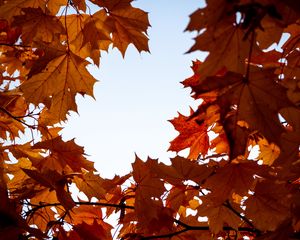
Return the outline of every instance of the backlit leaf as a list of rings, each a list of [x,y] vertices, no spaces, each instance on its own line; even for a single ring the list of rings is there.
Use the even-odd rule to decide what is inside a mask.
[[[77,107],[75,101],[75,96],[79,93],[83,95],[86,94],[93,96],[93,86],[96,81],[92,75],[86,69],[87,62],[73,53],[67,51],[62,55],[57,57],[50,61],[44,70],[40,73],[35,75],[22,84],[21,89],[24,93],[25,98],[32,103],[37,104],[40,102],[46,103],[50,97],[51,104],[49,110],[52,116],[55,116],[56,121],[65,120],[66,116],[69,110],[77,111]]]

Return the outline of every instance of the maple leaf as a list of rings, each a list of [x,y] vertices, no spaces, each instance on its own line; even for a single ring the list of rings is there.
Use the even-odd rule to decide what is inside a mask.
[[[252,189],[254,182],[254,175],[259,174],[262,170],[261,166],[259,166],[256,162],[250,161],[244,161],[237,163],[227,164],[223,167],[216,170],[215,174],[214,174],[206,180],[203,186],[211,191],[211,192],[208,196],[213,199],[213,202],[217,204],[221,204],[230,197],[231,197],[233,192],[242,196],[247,195],[249,190]]]
[[[84,13],[86,10],[86,6],[87,8],[86,1],[84,0],[73,0],[72,2],[72,6],[75,6],[78,10],[82,10]]]
[[[299,164],[297,164],[299,157],[299,147],[300,139],[299,135],[300,125],[299,126],[300,112],[298,108],[292,107],[287,108],[283,108],[280,112],[289,125],[288,124],[287,131],[282,136],[280,143],[280,153],[278,157],[274,162],[273,165],[279,168],[278,175],[279,179],[297,179],[299,170]]]
[[[124,57],[124,55],[126,50],[129,44],[133,44],[139,52],[144,51],[149,51],[148,44],[148,39],[146,35],[147,33],[147,29],[150,25],[148,19],[148,14],[140,9],[131,7],[117,8],[115,5],[109,13],[110,13],[107,20],[107,24],[112,25],[112,36],[113,46],[118,48],[121,52]]]
[[[250,79],[245,79],[242,75],[228,72],[224,77],[209,77],[200,84],[192,89],[198,94],[218,90],[219,92],[218,102],[221,110],[221,118],[225,118],[228,113],[231,113],[232,119],[232,127],[228,128],[225,127],[225,131],[228,136],[234,135],[235,136],[228,138],[235,142],[230,145],[240,147],[235,143],[242,135],[246,135],[242,138],[246,139],[247,135],[238,132],[234,133],[233,131],[237,131],[236,125],[239,120],[247,122],[252,130],[259,130],[268,141],[280,144],[279,141],[280,137],[284,130],[277,116],[280,110],[285,107],[292,106],[286,95],[286,89],[274,81],[273,69],[267,69],[253,68],[250,73]],[[234,152],[236,152],[233,156],[244,153],[242,148]],[[233,109],[239,109],[237,111]]]
[[[19,92],[17,91],[5,91],[7,92],[0,93],[0,105],[1,103],[0,112],[0,137],[4,139],[6,138],[6,134],[8,134],[12,140],[19,136],[19,132],[24,132],[24,128],[22,119],[26,112],[28,107],[23,97],[21,97]]]
[[[223,130],[217,137],[210,142],[211,144],[211,148],[218,154],[228,153],[229,152],[229,148],[228,141],[226,137],[226,135]]]
[[[98,199],[105,199],[106,190],[103,188],[102,184],[104,180],[99,176],[96,175],[91,172],[87,172],[89,173],[82,174],[81,176],[75,176],[74,181],[77,187],[90,199],[93,197],[95,197]]]
[[[11,190],[11,192],[14,192],[14,190],[21,188],[21,187],[28,178],[28,177],[22,169],[23,168],[29,169],[33,166],[32,165],[31,161],[26,158],[19,157],[17,163],[11,164],[11,163],[6,165],[5,168],[7,172],[13,176],[11,180],[7,183],[7,188]]]
[[[0,22],[0,30],[1,34],[0,41],[2,43],[9,44],[7,45],[13,44],[17,41],[21,33],[21,28],[17,26],[14,27],[9,24],[7,20],[3,19],[1,19]]]
[[[47,168],[50,169],[55,170],[59,172],[63,172],[67,164],[74,172],[80,172],[82,168],[92,171],[94,170],[93,163],[87,160],[84,156],[84,152],[83,148],[75,144],[74,139],[66,142],[62,141],[61,135],[53,139],[43,141],[36,144],[31,148],[36,149],[43,149],[50,150],[50,155],[42,160],[35,163],[36,167],[42,170]]]
[[[109,30],[111,29],[105,24],[107,17],[104,10],[103,10],[96,13],[91,17],[87,18],[84,23],[84,26],[81,33],[83,37],[82,47],[86,45],[86,44],[90,44],[92,50],[98,49],[99,50],[108,50],[108,47],[111,42],[110,34]]]
[[[202,62],[198,60],[196,60],[192,62],[192,64],[191,68],[193,71],[194,75],[188,78],[181,82],[184,86],[185,87],[197,86],[199,82],[200,75],[198,74],[198,70]]]
[[[265,8],[264,10],[266,13],[260,22],[260,26],[256,29],[258,42],[261,49],[267,49],[271,44],[279,42],[286,27],[291,24],[298,20],[298,14],[296,10],[297,8],[290,7],[289,4],[284,4],[279,1],[276,1],[276,4],[268,5],[261,6],[262,9]]]
[[[208,29],[203,33],[196,37],[194,46],[187,52],[199,50],[204,51],[209,51],[210,53],[203,63],[199,67],[198,72],[203,81],[207,76],[212,76],[225,67],[229,71],[237,72],[243,74],[245,70],[245,62],[249,54],[248,50],[252,45],[253,52],[259,52],[258,47],[254,44],[249,39],[243,40],[245,34],[244,31],[237,27],[235,27],[230,23],[223,22],[217,30],[213,29]]]
[[[21,15],[22,9],[23,8],[41,8],[44,12],[46,8],[46,4],[44,0],[15,0],[13,1],[7,1],[3,4],[0,7],[0,16],[5,16],[5,19],[9,21],[11,21],[15,15],[16,16]]]
[[[282,57],[282,53],[279,52],[275,50],[270,50],[272,51],[264,52],[260,52],[252,55],[251,58],[251,64],[254,64],[258,66],[263,66],[267,68],[278,67],[280,67],[279,59]]]
[[[138,186],[137,185],[137,190],[143,197],[147,198],[156,197],[160,197],[164,190],[165,189],[163,183],[159,178],[155,177],[154,173],[151,171],[154,165],[155,167],[157,162],[149,158],[148,158],[146,162],[144,162],[136,156],[136,161],[132,164],[133,170],[132,174],[134,179]]]
[[[159,216],[162,210],[162,202],[160,198],[165,190],[164,184],[157,176],[156,178],[154,174],[151,170],[153,165],[155,165],[155,160],[148,159],[145,163],[137,157],[135,161],[132,165],[133,169],[133,177],[137,185],[135,192],[135,211],[137,215],[138,225],[147,232],[155,231],[162,227],[159,223]]]
[[[55,118],[58,121],[66,119],[66,115],[69,110],[77,111],[77,107],[75,101],[75,96],[78,92],[83,95],[86,94],[93,96],[93,86],[96,81],[92,75],[87,71],[86,66],[88,62],[69,51],[60,53],[62,54],[49,62],[44,70],[40,73],[36,74],[30,78],[21,85],[21,89],[24,93],[24,97],[30,102],[36,104],[43,103],[47,103],[50,96],[51,100],[49,111]]]
[[[199,164],[195,162],[191,162],[191,161],[182,157],[177,156],[177,157],[171,159],[171,161],[172,165],[168,166],[162,163],[157,164],[157,166],[154,166],[154,170],[158,176],[159,177],[164,179],[170,183],[174,185],[182,185],[182,182],[186,180],[191,180],[198,184],[199,184],[211,174],[213,170],[207,166],[203,165],[199,165]]]
[[[54,210],[47,208],[41,208],[36,211],[36,214],[33,215],[29,222],[30,224],[34,224],[35,225],[41,230],[44,232],[49,228],[51,222],[55,222],[56,221],[55,214],[56,216],[56,212]]]
[[[77,224],[81,224],[84,222],[90,225],[93,225],[95,221],[96,222],[99,224],[101,224],[103,222],[102,217],[102,212],[101,210],[96,208],[93,206],[89,206],[81,205],[81,206],[73,208],[69,215],[65,217],[67,218],[66,219],[70,221],[74,224],[77,225]]]
[[[61,8],[61,7],[66,5],[68,3],[64,0],[56,0],[54,1],[48,1],[47,4],[47,8],[52,15],[56,15]],[[71,1],[74,2],[76,1]]]
[[[19,122],[13,120],[6,117],[1,117],[0,115],[0,130],[1,128],[0,137],[3,139],[5,139],[8,133],[8,137],[9,135],[11,139],[14,139],[18,137],[20,132],[24,132],[24,126]]]
[[[95,220],[92,225],[90,225],[84,222],[80,224],[74,225],[74,229],[79,236],[81,240],[85,238],[87,239],[104,240],[111,240],[112,238],[110,231],[111,230],[111,226],[108,224],[103,222],[99,223]]]
[[[223,205],[218,205],[213,201],[208,200],[210,199],[206,199],[202,198],[203,202],[197,209],[200,216],[207,216],[209,225],[210,228],[213,233],[218,233],[223,230],[223,227],[225,224],[230,226],[235,229],[238,229],[238,227],[241,223],[241,221],[240,217],[236,216],[232,211]],[[239,210],[236,211],[240,211],[240,208]],[[238,207],[240,206],[235,206]]]
[[[68,35],[68,39],[70,47],[74,52],[78,52],[78,55],[83,58],[91,57],[96,64],[99,65],[100,54],[100,50],[104,50],[107,51],[110,44],[112,43],[110,34],[111,32],[111,27],[106,23],[107,19],[106,11],[102,10],[99,10],[91,16],[86,14],[79,15],[75,14],[68,15],[65,19],[61,19],[62,24],[66,25]]]
[[[276,183],[268,181],[262,181],[257,184],[255,188],[255,193],[248,198],[245,202],[246,210],[246,214],[253,222],[258,228],[264,231],[268,230],[273,232],[283,221],[289,217],[289,208],[290,200],[287,189],[284,184]],[[272,202],[272,204],[269,203]]]
[[[106,10],[113,11],[111,10],[126,8],[131,6],[131,2],[134,0],[92,0],[92,2],[102,7],[104,7],[108,9]]]
[[[225,20],[229,19],[233,20],[234,17],[232,12],[231,11],[234,5],[234,2],[229,2],[225,0],[208,0],[207,2],[207,6],[204,8],[200,8],[198,9],[189,16],[190,20],[188,26],[186,27],[186,31],[200,31],[201,29],[208,28],[216,28],[217,25],[221,22]]]
[[[209,138],[207,132],[207,127],[202,116],[192,117],[193,118],[182,115],[180,113],[178,117],[170,121],[176,129],[180,133],[171,143],[171,145],[168,150],[177,152],[186,148],[190,147],[190,152],[188,158],[195,160],[197,160],[200,154],[205,156],[208,151],[209,147]],[[191,109],[191,115],[193,115],[193,111]]]
[[[280,148],[276,145],[274,143],[270,143],[270,145],[266,139],[260,139],[258,142],[258,144],[260,149],[260,153],[258,157],[256,158],[263,161],[263,164],[267,164],[267,165],[271,166],[275,160],[279,156],[280,152]]]
[[[38,56],[33,63],[27,76],[30,78],[34,75],[39,73],[43,71],[46,67],[49,62],[54,59],[64,54],[66,50],[66,46],[63,45],[56,35],[54,38],[52,42],[46,42],[36,41],[35,40],[34,45],[37,49]]]
[[[256,239],[261,240],[270,240],[274,239],[279,240],[293,239],[297,239],[297,233],[294,232],[294,228],[291,226],[291,222],[288,220],[286,221],[285,221],[281,224],[279,226],[275,231],[269,232],[258,238]]]
[[[299,105],[300,99],[299,77],[300,75],[299,70],[300,62],[299,64],[300,56],[300,51],[296,50],[291,52],[290,52],[288,56],[286,57],[287,61],[287,65],[283,68],[283,72],[281,68],[279,74],[283,73],[285,77],[283,81],[284,86],[287,87],[287,94],[290,100],[297,105]]]
[[[197,31],[195,41],[190,51],[200,50],[210,52],[205,60],[192,62],[193,76],[182,82],[185,87],[191,87],[193,98],[202,101],[197,110],[187,117],[180,114],[171,122],[179,134],[171,143],[170,149],[177,152],[190,147],[189,158],[176,157],[167,165],[151,159],[143,161],[137,157],[132,166],[132,173],[111,179],[104,179],[96,172],[92,163],[87,160],[82,147],[77,146],[73,140],[64,142],[59,132],[62,128],[58,122],[66,120],[67,113],[78,110],[75,100],[77,93],[93,96],[93,86],[96,80],[89,73],[86,68],[90,62],[99,65],[101,50],[107,51],[110,45],[118,48],[123,56],[129,45],[133,44],[139,52],[148,50],[147,30],[149,26],[148,13],[132,6],[133,0],[48,0],[24,0],[8,1],[0,0],[0,86],[0,220],[2,238],[34,238],[38,239],[57,238],[61,240],[100,239],[111,240],[111,226],[105,222],[107,217],[119,213],[120,238],[130,240],[171,238],[177,240],[189,240],[217,238],[286,239],[296,237],[300,228],[298,187],[300,166],[299,161],[300,127],[299,92],[299,20],[300,8],[295,1],[261,0],[255,2],[218,0],[206,0],[206,6],[195,11],[191,16],[186,31]],[[282,53],[274,50],[266,52],[261,50],[279,41],[284,32],[290,35],[282,46]],[[71,184],[75,184],[76,191],[87,196],[88,203],[73,195]],[[263,164],[259,162],[246,160],[257,147],[261,153],[253,160],[262,160]],[[28,139],[22,133],[32,132],[32,139]],[[95,4],[97,8],[91,13],[89,4]],[[201,154],[203,161],[189,161],[198,159]],[[98,202],[91,202],[91,198],[98,198]]]
[[[167,206],[173,209],[179,213],[181,215],[183,215],[186,213],[185,211],[181,214],[179,210],[184,208],[186,210],[187,205],[188,206],[190,199],[191,201],[194,197],[192,194],[186,195],[187,189],[183,188],[172,187],[168,196],[166,200],[166,206]],[[197,193],[197,190],[194,190],[196,191],[192,193]],[[189,190],[188,192],[190,192]]]
[[[65,189],[66,177],[68,176],[64,176],[60,174],[53,170],[50,170],[43,172],[43,174],[35,170],[27,169],[24,168],[23,171],[30,177],[43,186],[50,189],[54,189],[56,192],[57,199],[59,200],[64,207],[68,210],[74,207],[75,205],[70,195]]]
[[[47,15],[39,8],[25,8],[21,10],[25,15],[16,16],[13,21],[12,25],[18,26],[22,28],[22,33],[21,37],[22,41],[25,45],[30,43],[35,40],[40,40],[46,42],[52,42],[54,34],[64,33],[65,29],[59,20],[55,16]]]

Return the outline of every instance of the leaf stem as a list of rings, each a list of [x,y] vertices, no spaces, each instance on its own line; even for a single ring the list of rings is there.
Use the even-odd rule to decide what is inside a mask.
[[[255,37],[254,39],[255,33],[253,29],[251,33],[250,43],[249,56],[248,54],[247,68],[245,77],[245,81],[248,82],[249,82],[250,68],[251,58],[253,50],[254,43]]]

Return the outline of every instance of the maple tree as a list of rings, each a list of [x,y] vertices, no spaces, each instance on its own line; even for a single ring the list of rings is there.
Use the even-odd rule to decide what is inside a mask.
[[[170,121],[180,134],[171,142],[169,150],[178,152],[189,147],[190,152],[187,158],[176,156],[169,165],[150,159],[143,161],[137,157],[129,174],[111,179],[103,179],[94,168],[93,163],[87,159],[83,149],[72,140],[64,141],[59,133],[62,128],[59,123],[67,120],[68,112],[77,110],[75,99],[76,94],[93,96],[93,86],[96,80],[86,69],[87,64],[100,64],[100,52],[108,50],[110,45],[117,48],[124,55],[129,44],[133,44],[138,51],[148,51],[147,29],[150,25],[147,13],[132,6],[131,0],[11,0],[0,1],[0,68],[1,72],[0,125],[1,150],[0,173],[0,235],[2,239],[113,239],[107,217],[118,214],[118,238],[123,240],[172,239],[176,240],[207,239],[299,239],[300,223],[300,166],[299,155],[300,133],[300,70],[300,5],[291,0],[207,0],[207,5],[191,14],[186,31],[197,31],[195,43],[188,52],[199,50],[210,52],[203,62],[197,60],[193,62],[194,75],[182,82],[185,87],[191,88],[193,98],[203,100],[196,111],[191,110],[190,116],[179,115]],[[273,48],[273,44],[278,44],[282,36],[285,41],[280,52]],[[89,3],[98,9],[91,14]]]

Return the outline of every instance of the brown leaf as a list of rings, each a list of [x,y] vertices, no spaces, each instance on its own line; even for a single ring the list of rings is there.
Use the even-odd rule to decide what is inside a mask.
[[[27,169],[23,168],[22,170],[30,177],[40,184],[41,185],[51,190],[55,190],[57,198],[62,205],[63,205],[66,210],[72,209],[75,205],[75,204],[72,198],[69,193],[65,190],[65,186],[67,181],[67,176],[64,176],[60,174],[53,170],[49,170],[46,172],[41,173],[35,170]]]
[[[211,174],[213,170],[207,166],[205,165],[200,165],[196,162],[192,162],[189,160],[179,156],[176,157],[171,159],[171,164],[172,165],[168,166],[162,163],[160,163],[156,166],[153,169],[159,177],[164,179],[170,183],[170,184],[177,185],[182,185],[183,181],[190,180],[194,181],[195,183],[200,184],[204,180]]]
[[[45,0],[15,0],[13,1],[7,1],[3,4],[0,7],[0,16],[5,16],[5,18],[9,21],[11,21],[14,16],[21,15],[22,9],[23,8],[41,8],[44,12],[46,8]]]
[[[22,32],[21,39],[24,44],[31,44],[32,41],[36,40],[40,40],[46,42],[52,42],[55,34],[59,34],[64,33],[65,29],[59,20],[54,16],[48,15],[43,12],[41,8],[25,8],[21,10],[24,14],[14,18],[13,25],[18,26],[22,28]]]
[[[223,167],[217,169],[215,173],[210,177],[207,180],[204,184],[204,187],[210,190],[212,192],[208,195],[212,198],[214,203],[222,204],[226,200],[231,196],[233,192],[238,194],[242,196],[248,195],[248,191],[252,189],[254,182],[254,177],[261,170],[261,166],[259,166],[256,162],[252,161],[243,161],[245,162],[227,164]]]
[[[245,32],[239,28],[234,26],[230,23],[222,22],[218,29],[208,29],[198,36],[195,40],[196,42],[188,52],[197,51],[195,50],[205,51],[209,51],[210,53],[203,63],[199,67],[198,73],[203,81],[207,76],[212,76],[216,75],[219,71],[225,67],[229,71],[231,71],[243,74],[245,71],[245,64],[249,54],[248,50],[252,44],[250,39],[243,40]],[[253,52],[259,51],[255,43],[253,47]]]
[[[223,227],[227,225],[233,228],[234,229],[238,229],[238,228],[241,223],[241,218],[236,215],[229,209],[223,205],[219,205],[214,202],[207,199],[205,199],[202,205],[199,206],[197,210],[198,210],[198,214],[201,216],[207,216],[208,218],[209,227],[212,232],[216,234],[223,230]]]
[[[243,154],[243,148],[240,148],[236,143],[244,134],[244,143],[247,138],[247,134],[243,133],[241,128],[236,126],[238,121],[242,120],[248,123],[251,130],[259,130],[268,141],[278,144],[281,134],[285,131],[280,122],[277,116],[281,108],[292,106],[286,95],[286,89],[276,82],[275,81],[275,77],[273,73],[274,69],[267,69],[253,68],[250,72],[250,78],[246,79],[241,75],[229,72],[223,77],[210,77],[194,88],[195,94],[201,94],[210,91],[218,90],[219,92],[218,102],[221,110],[221,119],[225,119],[231,118],[230,127],[225,126],[225,131],[231,143],[232,150],[235,153],[231,156],[234,158],[239,154]],[[239,148],[238,150],[234,150],[235,146]]]
[[[155,160],[149,159],[145,162],[144,162],[137,157],[135,161],[132,165],[133,169],[133,177],[137,185],[135,192],[135,211],[137,215],[138,225],[146,232],[157,231],[164,226],[158,224],[159,220],[159,216],[162,210],[162,202],[160,197],[164,193],[165,189],[163,181],[156,177],[152,171],[152,165],[155,165]]]
[[[42,170],[46,168],[62,172],[65,168],[67,164],[74,172],[81,172],[82,169],[93,171],[94,170],[93,163],[87,160],[84,155],[84,151],[83,147],[78,146],[74,141],[74,139],[66,142],[62,141],[61,135],[52,139],[43,141],[38,143],[33,146],[33,149],[43,149],[50,150],[50,155],[47,157],[39,161],[34,163],[36,167]]]
[[[289,201],[289,197],[287,189],[284,184],[281,184],[268,181],[262,181],[257,184],[254,194],[250,196],[245,202],[246,210],[246,214],[253,222],[255,226],[263,231],[273,231],[285,220],[289,217],[290,213]]]
[[[112,238],[110,231],[112,227],[108,224],[102,221],[101,223],[97,223],[97,221],[94,221],[92,225],[87,224],[84,222],[80,224],[74,225],[74,229],[76,232],[80,237],[80,239],[84,239],[103,240],[111,240]]]

